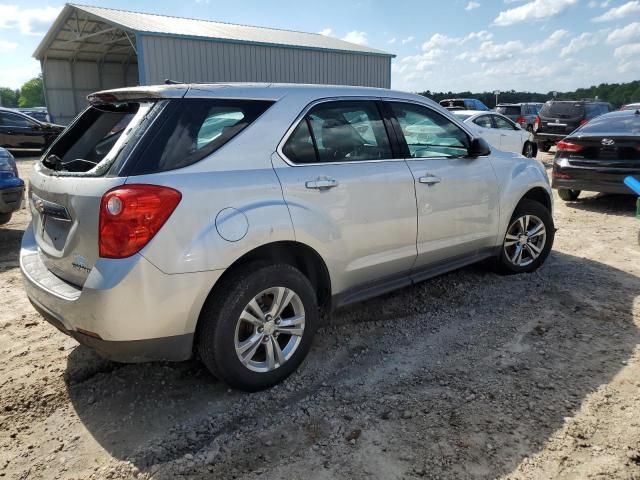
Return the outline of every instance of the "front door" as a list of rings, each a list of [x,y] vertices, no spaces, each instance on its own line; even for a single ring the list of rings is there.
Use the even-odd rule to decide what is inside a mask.
[[[334,274],[331,279],[333,293],[339,293],[362,286],[406,280],[416,257],[416,208],[413,177],[404,159],[394,159],[385,125],[376,102],[365,100],[339,100],[319,103],[310,109],[272,159],[273,165],[282,185],[284,197],[289,208],[297,240],[312,247],[323,257]]]
[[[523,146],[522,135],[523,131],[507,119],[497,115],[493,115],[497,130],[499,132],[501,140],[500,149],[504,151],[512,152],[522,154],[523,150]]]
[[[418,216],[417,257],[416,268],[429,266],[444,262],[450,262],[486,253],[494,246],[497,233],[499,212],[497,179],[488,157],[468,158],[469,134],[445,116],[426,106],[402,102],[391,102],[390,106],[397,120],[394,124],[406,149],[407,161],[414,178]]]

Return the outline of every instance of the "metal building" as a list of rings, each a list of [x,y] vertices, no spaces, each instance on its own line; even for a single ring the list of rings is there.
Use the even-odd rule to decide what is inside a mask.
[[[57,123],[67,124],[86,104],[86,95],[97,90],[135,85],[161,84],[166,78],[189,82],[279,82],[356,85],[389,88],[392,54],[318,34],[300,32],[133,12],[81,5],[66,4],[34,53],[42,68],[47,106]]]

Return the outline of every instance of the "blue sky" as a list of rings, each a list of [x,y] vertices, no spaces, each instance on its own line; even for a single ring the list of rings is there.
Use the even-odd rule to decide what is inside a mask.
[[[396,54],[392,67],[392,88],[413,91],[443,91],[511,89],[535,91],[566,90],[594,84],[640,80],[640,0],[394,0],[362,0],[350,1],[326,0],[321,2],[237,0],[232,1],[204,0],[137,0],[83,0],[92,5],[145,12],[322,33],[367,45]],[[53,0],[23,0],[5,3],[0,0],[0,86],[17,87],[39,72],[39,64],[30,56],[63,5]]]

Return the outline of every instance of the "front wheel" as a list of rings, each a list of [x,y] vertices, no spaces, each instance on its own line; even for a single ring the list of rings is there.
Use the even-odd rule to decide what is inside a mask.
[[[528,158],[535,158],[537,153],[537,150],[535,144],[531,142],[525,142],[523,149],[523,155]]]
[[[546,153],[550,151],[551,145],[550,143],[544,142],[539,142],[537,143],[538,149],[539,151],[544,152]]]
[[[565,201],[573,201],[577,200],[581,192],[581,190],[566,189],[558,189],[558,194],[561,199]]]
[[[233,387],[248,391],[257,391],[273,386],[286,378],[299,366],[309,351],[318,322],[319,316],[316,294],[308,279],[297,268],[284,264],[269,265],[261,264],[250,264],[229,275],[221,286],[213,291],[200,316],[197,347],[203,362],[213,374]]]
[[[551,215],[545,206],[533,200],[523,199],[517,207],[510,220],[503,242],[500,253],[495,261],[497,269],[502,273],[509,274],[533,272],[543,264],[549,254],[554,241],[555,229]]]

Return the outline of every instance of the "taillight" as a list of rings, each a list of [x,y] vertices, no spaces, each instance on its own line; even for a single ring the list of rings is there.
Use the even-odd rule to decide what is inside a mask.
[[[517,116],[516,123],[523,124],[526,122],[525,117],[523,116],[519,116],[518,118]]]
[[[138,184],[118,186],[102,196],[99,217],[99,256],[106,258],[126,258],[138,252],[153,238],[176,208],[181,199],[181,193],[171,188],[156,185]]]
[[[562,141],[558,142],[556,146],[556,152],[579,152],[583,150],[584,146],[576,144],[566,141]]]
[[[581,120],[579,125],[582,126],[588,123],[588,120],[586,119],[582,119],[584,120]]]
[[[534,124],[534,131],[537,131],[539,128],[541,121],[539,116],[536,116],[536,118]]]

